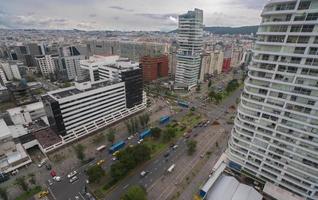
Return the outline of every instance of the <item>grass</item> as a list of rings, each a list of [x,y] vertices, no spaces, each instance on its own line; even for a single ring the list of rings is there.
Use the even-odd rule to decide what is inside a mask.
[[[23,193],[23,194],[16,198],[16,200],[27,200],[34,196],[34,195],[38,193],[42,190],[41,186],[36,186],[32,188],[26,192]]]

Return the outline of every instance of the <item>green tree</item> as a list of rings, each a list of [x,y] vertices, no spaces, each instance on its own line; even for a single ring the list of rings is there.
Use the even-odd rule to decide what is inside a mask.
[[[131,135],[135,133],[132,126],[131,120],[127,120],[125,123],[128,133]]]
[[[125,176],[126,176],[129,171],[122,162],[118,162],[113,164],[112,163],[110,170],[110,174],[114,181],[118,181],[119,180]]]
[[[214,90],[213,90],[209,92],[208,96],[210,100],[213,100],[216,94]]]
[[[99,182],[101,178],[105,175],[105,172],[100,165],[92,165],[94,166],[89,167],[86,172],[86,173],[88,176],[89,181],[93,183],[95,182]]]
[[[79,160],[84,161],[85,157],[85,152],[84,154],[85,146],[81,144],[77,144],[79,145],[74,146],[74,148],[76,155]]]
[[[176,129],[172,127],[167,127],[163,132],[163,142],[168,142],[172,140],[176,135]]]
[[[35,174],[34,173],[30,173],[28,176],[30,177],[29,182],[34,185],[35,183],[36,185]]]
[[[211,79],[210,81],[209,79],[208,86],[209,87],[211,87],[212,83]]]
[[[128,191],[122,195],[121,200],[147,200],[147,194],[146,190],[142,187],[138,185],[134,185],[130,187],[129,187]]]
[[[107,136],[107,140],[112,143],[115,141],[115,130],[113,129],[109,129]]]
[[[8,199],[7,189],[5,188],[0,188],[0,197],[4,200],[8,200],[9,198]]]
[[[162,130],[158,127],[153,127],[155,128],[151,128],[151,131],[152,135],[155,139],[159,139],[161,135]]]
[[[193,154],[196,150],[197,142],[194,140],[188,140],[187,143],[187,147],[188,155],[193,155]]]
[[[29,188],[28,184],[26,183],[25,178],[23,175],[22,177],[20,177],[15,180],[15,184],[19,186],[23,191],[27,192]]]

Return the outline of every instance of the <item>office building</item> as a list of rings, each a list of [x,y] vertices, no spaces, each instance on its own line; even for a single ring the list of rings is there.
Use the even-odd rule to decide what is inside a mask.
[[[55,74],[57,71],[58,66],[58,62],[59,56],[57,55],[44,55],[40,56],[36,56],[35,58],[37,62],[39,67],[42,74],[42,75],[46,76],[50,76],[51,74]]]
[[[61,58],[61,64],[63,68],[63,71],[66,72],[66,79],[69,80],[77,80],[78,75],[79,76],[82,76],[82,70],[80,66],[80,60],[84,60],[85,58],[85,56],[77,55],[79,56],[66,56]]]
[[[262,13],[262,21],[257,33],[258,37],[253,52],[253,59],[249,66],[249,70],[234,126],[229,143],[228,155],[231,160],[237,164],[237,169],[244,171],[257,177],[264,181],[273,183],[283,188],[308,199],[318,199],[318,89],[317,84],[318,68],[318,30],[318,1],[312,0],[272,0],[267,3]]]
[[[58,134],[62,136],[63,140],[74,139],[94,131],[146,108],[146,97],[143,91],[142,76],[141,69],[136,70],[128,70],[122,73],[122,81],[116,81],[102,80],[91,82],[76,82],[75,86],[67,88],[49,92],[44,96],[42,98],[45,110],[47,114],[50,125]]]
[[[32,122],[36,120],[46,116],[46,115],[43,104],[42,102],[37,102],[35,103],[29,104],[19,107],[12,108],[7,110],[7,112],[12,122],[16,125],[27,125]]]
[[[158,79],[159,78],[166,77],[168,76],[169,66],[168,67],[169,63],[168,56],[166,55],[161,55],[159,56],[145,56],[140,59],[140,63],[143,73],[143,80],[146,82],[150,82]]]
[[[203,11],[198,9],[193,10],[195,11],[189,11],[185,14],[179,16],[178,35],[177,39],[179,47],[176,57],[177,59],[177,63],[175,79],[176,87],[180,87],[189,89],[193,87],[197,84],[199,76],[200,71],[201,55],[200,56],[203,46]]]

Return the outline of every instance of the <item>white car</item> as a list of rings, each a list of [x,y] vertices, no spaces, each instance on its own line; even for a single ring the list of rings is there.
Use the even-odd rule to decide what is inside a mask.
[[[113,157],[112,160],[115,161],[118,159],[115,157]]]
[[[126,139],[130,140],[134,138],[133,137],[135,136],[131,135]]]
[[[53,179],[54,180],[58,182],[62,181],[61,180],[61,177],[59,176],[54,176]]]
[[[143,141],[143,139],[141,139],[136,143],[141,144]]]
[[[49,187],[50,186],[53,185],[53,181],[49,179],[48,182]]]
[[[46,159],[45,159],[41,160],[41,161],[38,165],[39,169],[40,168],[46,163]]]
[[[171,148],[176,149],[178,148],[178,145],[175,145]]]
[[[77,174],[77,170],[76,172],[75,170],[71,172],[66,176],[69,178],[71,178]]]
[[[72,183],[78,180],[78,177],[77,176],[73,176],[69,181],[71,183]]]

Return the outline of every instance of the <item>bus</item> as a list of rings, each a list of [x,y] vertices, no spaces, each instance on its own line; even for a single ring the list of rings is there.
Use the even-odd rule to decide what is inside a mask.
[[[97,148],[96,147],[96,151],[100,152],[106,148],[106,145],[102,145]]]
[[[120,141],[110,147],[109,149],[109,153],[112,154],[125,146],[125,142],[124,141]]]

